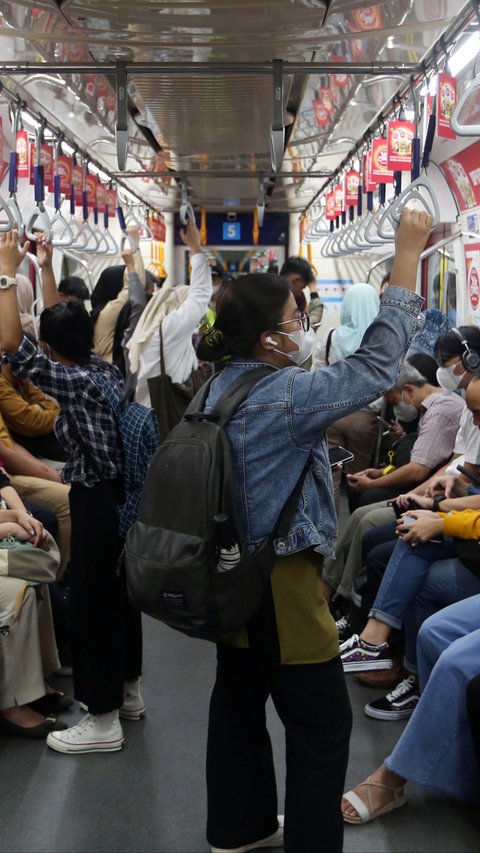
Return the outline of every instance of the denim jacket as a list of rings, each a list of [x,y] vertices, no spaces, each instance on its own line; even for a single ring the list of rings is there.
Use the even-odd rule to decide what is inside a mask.
[[[276,370],[258,382],[226,427],[231,448],[236,509],[246,542],[253,551],[269,536],[284,505],[295,486],[308,457],[311,461],[288,536],[274,540],[278,557],[309,548],[327,556],[334,554],[337,522],[325,430],[335,421],[378,398],[395,383],[404,355],[421,324],[422,298],[401,288],[391,286],[382,299],[378,316],[365,334],[360,350],[328,367],[309,372],[294,366]],[[234,357],[213,382],[208,396],[206,410],[210,410],[231,383],[243,373],[263,364],[254,358]]]

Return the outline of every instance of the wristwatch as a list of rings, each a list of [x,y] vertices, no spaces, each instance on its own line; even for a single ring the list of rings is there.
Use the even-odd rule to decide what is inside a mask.
[[[445,500],[445,496],[446,495],[442,494],[441,495],[437,495],[433,497],[432,502],[432,511],[436,512],[440,511],[440,503],[444,501]]]
[[[17,286],[17,281],[16,277],[13,277],[2,275],[0,277],[0,289],[5,290],[10,288],[13,286]]]

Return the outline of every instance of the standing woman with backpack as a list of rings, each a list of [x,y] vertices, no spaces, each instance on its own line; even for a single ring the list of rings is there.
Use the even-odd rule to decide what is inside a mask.
[[[31,380],[60,403],[61,409],[55,425],[55,433],[66,452],[67,460],[62,473],[63,482],[70,484],[69,498],[72,528],[70,573],[71,637],[75,698],[87,707],[88,713],[79,724],[46,738],[48,745],[59,752],[76,753],[117,751],[122,748],[124,739],[119,716],[138,720],[144,711],[138,680],[141,672],[142,642],[140,613],[128,605],[124,578],[117,575],[117,565],[123,543],[118,532],[117,504],[122,500],[122,448],[116,421],[111,406],[101,390],[104,382],[119,400],[123,395],[123,384],[119,369],[93,355],[93,323],[82,303],[60,301],[52,269],[52,248],[39,240],[37,253],[42,264],[45,308],[40,317],[40,339],[48,347],[49,357],[22,335],[16,295],[16,272],[28,249],[28,243],[19,250],[17,231],[12,231],[0,237],[0,337],[14,376]]]
[[[302,492],[287,535],[275,539],[276,561],[258,612],[243,629],[217,645],[217,676],[211,700],[207,751],[208,839],[213,851],[237,851],[260,847],[285,847],[286,853],[340,853],[344,831],[340,806],[344,785],[351,725],[351,711],[340,659],[337,629],[321,592],[322,559],[334,553],[337,523],[325,432],[336,420],[367,405],[395,383],[404,354],[417,330],[422,300],[415,292],[418,261],[430,231],[431,219],[421,212],[404,211],[396,236],[396,253],[390,286],[359,350],[329,367],[308,372],[300,367],[310,356],[315,339],[284,278],[269,274],[245,276],[226,286],[213,329],[204,338],[198,356],[211,360],[232,356],[222,372],[213,381],[205,406],[210,411],[233,381],[255,367],[270,365],[273,373],[258,382],[226,426],[233,464],[234,500],[244,541],[253,552],[268,538],[287,499],[307,465]],[[284,840],[277,819],[277,799],[271,743],[266,727],[265,702],[270,695],[285,728],[287,769]]]

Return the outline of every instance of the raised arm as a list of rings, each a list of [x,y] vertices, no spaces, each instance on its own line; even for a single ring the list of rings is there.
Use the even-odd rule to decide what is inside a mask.
[[[17,299],[16,286],[16,276],[18,268],[24,259],[29,247],[28,241],[21,249],[18,245],[18,230],[13,230],[0,236],[0,341],[2,349],[7,352],[16,352],[22,339],[23,335]]]
[[[51,244],[47,242],[45,234],[40,234],[37,238],[37,259],[42,271],[43,296],[44,308],[52,307],[61,302],[53,271],[53,248]]]

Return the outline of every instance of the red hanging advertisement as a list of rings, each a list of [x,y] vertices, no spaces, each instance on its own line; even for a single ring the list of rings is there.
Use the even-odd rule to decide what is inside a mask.
[[[351,170],[346,173],[345,180],[345,202],[346,206],[356,206],[358,203],[358,190],[360,179],[360,175],[358,171],[354,170]]]
[[[106,188],[105,184],[104,184],[99,181],[97,187],[97,196],[96,203],[99,213],[104,213],[106,206]]]
[[[320,87],[320,97],[323,103],[323,107],[326,113],[329,115],[333,114],[335,110],[332,93],[329,87]]]
[[[321,127],[325,126],[329,124],[329,115],[326,110],[324,105],[323,100],[318,99],[314,99],[313,104],[314,114],[317,126]]]
[[[415,133],[415,126],[413,122],[401,120],[395,120],[388,123],[388,168],[394,171],[407,171],[411,170],[412,162],[412,143]]]
[[[57,172],[60,177],[60,188],[61,192],[69,197],[71,192],[72,176],[73,162],[72,157],[65,155],[59,155],[57,163]]]
[[[45,144],[41,144],[40,148],[41,156],[41,163],[44,168],[44,185],[46,189],[48,189],[53,186],[53,164],[54,156],[52,146]],[[33,185],[34,181],[34,167],[36,163],[36,146],[32,143],[30,146],[30,184]]]
[[[372,151],[367,151],[363,157],[363,189],[365,193],[375,191],[377,185],[372,179]]]
[[[16,135],[17,170],[17,178],[28,178],[30,174],[29,163],[29,143],[27,130],[19,130]]]
[[[437,136],[450,139],[456,139],[456,135],[451,128],[451,117],[455,109],[457,102],[457,82],[455,78],[445,72],[441,72],[438,78],[437,115]]]
[[[335,220],[336,216],[335,211],[335,198],[334,191],[326,194],[326,211],[325,215],[327,220],[331,221]]]
[[[83,201],[84,170],[82,166],[78,165],[74,165],[72,169],[72,183],[74,188],[75,200],[75,205],[82,205]]]
[[[467,305],[466,303],[467,319],[469,322],[478,324],[479,314],[478,310],[480,303],[480,243],[471,243],[464,247],[465,253],[466,275],[466,285]]]
[[[355,31],[368,31],[382,29],[383,23],[382,11],[380,6],[369,6],[352,12],[352,22],[355,27]]]
[[[332,74],[332,81],[333,85],[339,88],[343,88],[347,87],[349,83],[349,79],[348,74],[342,73],[337,74]],[[338,63],[345,63],[345,57],[339,55],[333,54],[330,59],[331,62]]]
[[[387,140],[381,137],[373,139],[372,152],[371,177],[372,176],[376,183],[393,183],[393,171],[388,169],[388,147]]]
[[[97,195],[98,177],[97,175],[87,174],[86,179],[87,202],[89,208],[95,208],[97,201]]]
[[[477,141],[471,145],[440,164],[440,168],[445,176],[447,182],[455,197],[460,211],[465,211],[480,205],[480,142]]]
[[[339,216],[343,212],[344,208],[344,195],[343,184],[338,184],[334,186],[334,206],[335,216]]]
[[[113,218],[116,214],[117,202],[117,190],[109,188],[106,192],[106,201],[108,208],[109,216]]]

